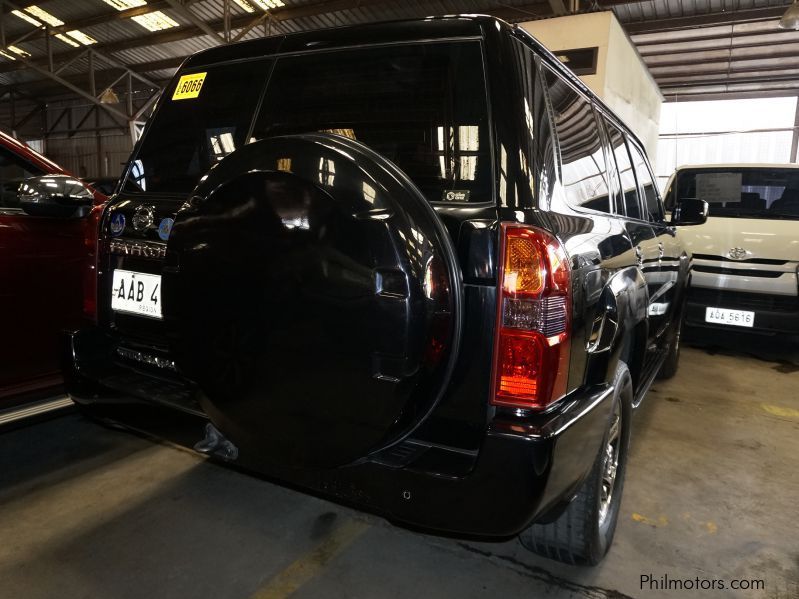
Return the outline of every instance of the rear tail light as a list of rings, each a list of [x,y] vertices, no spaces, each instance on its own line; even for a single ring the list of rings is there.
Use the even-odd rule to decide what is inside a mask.
[[[543,409],[566,393],[570,349],[571,291],[571,272],[565,252],[556,238],[546,231],[534,227],[515,224],[502,224],[501,239],[497,330],[494,357],[492,405],[525,409]]]

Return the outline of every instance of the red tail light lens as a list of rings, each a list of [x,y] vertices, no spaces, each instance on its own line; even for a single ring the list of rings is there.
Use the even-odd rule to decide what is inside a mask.
[[[497,330],[494,363],[493,405],[527,409],[543,409],[566,392],[570,347],[569,326],[571,318],[571,303],[570,299],[571,273],[566,254],[557,239],[546,231],[533,227],[514,224],[502,224],[502,231]]]

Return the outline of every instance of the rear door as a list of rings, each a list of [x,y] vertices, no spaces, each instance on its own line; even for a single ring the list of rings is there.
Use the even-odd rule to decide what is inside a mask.
[[[646,281],[649,293],[648,314],[657,318],[658,307],[653,307],[661,293],[662,282],[660,269],[661,261],[660,241],[652,224],[647,217],[639,189],[634,167],[626,137],[619,128],[605,118],[605,123],[616,171],[618,186],[616,205],[618,213],[624,216],[626,229],[632,242],[635,262],[641,270]],[[653,339],[659,327],[656,322],[655,326],[650,325],[649,336]]]
[[[131,166],[140,165],[146,194],[190,191],[205,171],[192,157],[206,154],[196,133],[227,136],[233,149],[197,188],[208,197],[177,213],[165,253],[180,269],[163,267],[163,331],[175,331],[168,348],[178,367],[204,390],[203,407],[214,422],[238,447],[281,465],[339,467],[385,447],[425,423],[444,392],[459,341],[454,323],[468,308],[460,310],[461,289],[452,242],[430,204],[486,206],[493,198],[491,138],[481,42],[470,39],[305,52],[277,57],[245,145],[223,124],[208,125],[208,119],[220,113],[219,102],[208,103],[216,89],[211,66],[198,98],[173,101],[166,95]],[[144,328],[142,317],[114,314],[114,325],[129,338]],[[133,204],[116,203],[110,211],[134,223]],[[137,239],[120,218],[119,244]],[[237,113],[251,114],[239,106],[245,95],[226,93]],[[439,264],[446,265],[453,275],[438,284]],[[441,293],[452,300],[448,314],[438,308]],[[468,333],[473,340],[485,333],[479,320]],[[250,82],[260,70],[251,68],[242,79]],[[486,303],[479,295],[473,305],[482,310]],[[224,176],[218,188],[205,188]],[[483,416],[486,397],[479,394]]]
[[[658,338],[676,315],[675,301],[679,299],[677,286],[680,263],[680,247],[676,240],[676,230],[666,223],[664,206],[647,161],[642,150],[632,139],[627,140],[634,167],[640,194],[643,199],[644,218],[649,221],[655,236],[658,262],[657,289],[650,288],[650,323],[654,324]]]

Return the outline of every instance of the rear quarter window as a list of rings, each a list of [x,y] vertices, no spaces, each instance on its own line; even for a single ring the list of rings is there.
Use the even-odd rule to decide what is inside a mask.
[[[564,81],[548,69],[545,69],[545,77],[553,108],[555,126],[561,158],[563,187],[569,204],[606,213],[612,213],[603,146],[591,104]]]

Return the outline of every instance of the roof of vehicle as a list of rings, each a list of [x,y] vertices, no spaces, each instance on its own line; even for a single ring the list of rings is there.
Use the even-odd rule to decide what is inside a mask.
[[[484,24],[488,22],[502,22],[493,17],[472,15],[455,15],[451,16],[381,22],[312,30],[271,36],[207,49],[199,52],[188,58],[182,68],[232,60],[266,56],[278,53],[283,54],[321,49],[431,39],[474,37],[482,37]]]
[[[272,55],[375,44],[414,42],[427,39],[432,40],[483,37],[486,30],[491,27],[514,34],[532,44],[548,65],[566,78],[585,95],[604,108],[642,148],[644,147],[637,135],[577,76],[531,34],[522,28],[490,15],[460,14],[454,15],[390,21],[313,30],[272,36],[215,47],[198,52],[186,59],[174,77],[187,68],[195,68],[217,63]]]

